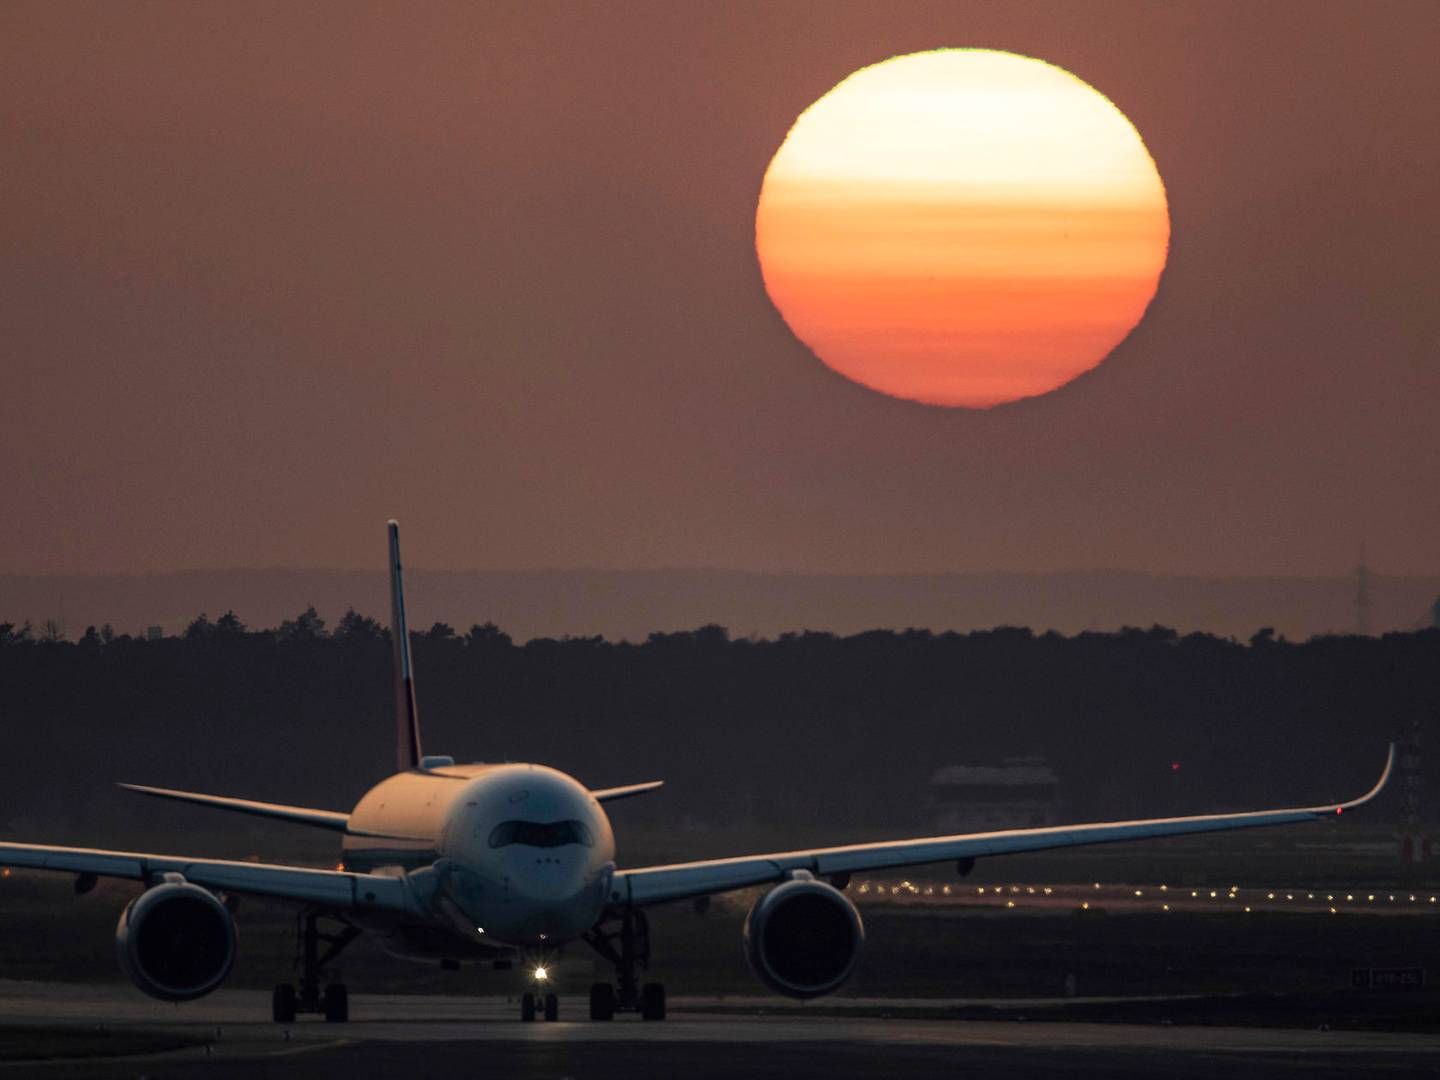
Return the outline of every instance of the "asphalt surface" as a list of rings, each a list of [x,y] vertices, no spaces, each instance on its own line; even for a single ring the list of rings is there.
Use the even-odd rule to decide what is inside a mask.
[[[66,1077],[323,1076],[415,1078],[488,1076],[588,1080],[645,1077],[868,1077],[972,1075],[990,1077],[1268,1077],[1440,1076],[1440,1035],[1078,1023],[889,1019],[876,1015],[817,1016],[773,998],[746,1000],[764,1009],[764,1015],[736,1016],[703,1012],[715,999],[672,1000],[670,1019],[656,1023],[623,1016],[608,1024],[587,1021],[582,999],[564,999],[559,1023],[520,1023],[514,1003],[498,998],[355,995],[350,1024],[334,1025],[309,1017],[287,1026],[268,1021],[268,994],[225,990],[199,1002],[176,1006],[151,1001],[127,987],[0,982],[0,1045],[7,1026],[55,1025],[79,1035],[99,1029],[171,1030],[206,1037],[204,1045],[145,1057],[0,1064],[0,1076]],[[903,1003],[845,1001],[862,1014],[903,1007]]]

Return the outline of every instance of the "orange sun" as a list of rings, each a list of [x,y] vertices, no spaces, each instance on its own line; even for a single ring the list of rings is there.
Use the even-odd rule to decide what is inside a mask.
[[[949,49],[896,57],[854,73],[800,114],[765,174],[756,215],[756,247],[767,292],[790,328],[826,365],[855,382],[893,396],[938,405],[985,408],[1049,392],[1099,364],[1136,326],[1154,295],[1165,263],[1170,229],[1166,195],[1158,172],[1136,129],[1114,105],[1081,79],[1044,61],[992,50]]]

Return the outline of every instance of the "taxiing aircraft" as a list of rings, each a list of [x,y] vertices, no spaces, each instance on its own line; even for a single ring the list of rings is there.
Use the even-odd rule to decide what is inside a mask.
[[[103,876],[135,880],[146,886],[119,916],[116,943],[120,965],[143,992],[168,1002],[197,999],[222,985],[237,955],[234,897],[253,894],[299,904],[303,965],[299,985],[281,984],[273,993],[273,1019],[288,1023],[300,1012],[322,1013],[330,1022],[348,1019],[348,995],[343,983],[320,984],[341,950],[362,933],[373,933],[393,953],[454,967],[463,962],[488,962],[504,969],[518,958],[546,957],[568,942],[583,941],[616,967],[616,982],[592,985],[588,1012],[593,1020],[611,1020],[618,1009],[662,1020],[666,1011],[663,985],[637,982],[650,959],[647,907],[757,886],[773,886],[754,903],[744,927],[744,949],[758,979],[775,992],[801,999],[835,992],[855,970],[864,942],[862,919],[845,892],[852,874],[949,861],[965,874],[979,857],[1317,820],[1360,806],[1384,788],[1394,762],[1394,746],[1376,787],[1351,802],[1289,809],[1025,829],[859,844],[620,870],[605,804],[657,790],[659,781],[595,790],[552,768],[534,764],[456,764],[451,757],[422,754],[396,522],[388,523],[398,772],[371,788],[349,814],[127,784],[144,794],[334,831],[342,837],[342,870],[0,842],[0,864],[77,874],[76,892],[86,892]],[[546,965],[535,961],[529,973],[536,987],[522,996],[521,1018],[556,1020],[559,1001],[546,991]]]

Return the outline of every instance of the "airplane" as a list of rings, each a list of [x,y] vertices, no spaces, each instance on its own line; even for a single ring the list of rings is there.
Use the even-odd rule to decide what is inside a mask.
[[[661,780],[592,790],[571,776],[539,764],[466,764],[423,753],[402,581],[398,523],[388,522],[397,772],[371,788],[348,813],[137,785],[121,785],[145,795],[284,821],[341,834],[341,870],[104,850],[0,842],[0,864],[76,874],[76,893],[89,892],[101,877],[131,879],[146,886],[120,914],[115,940],[120,966],[140,990],[163,1001],[199,999],[224,983],[237,956],[237,897],[253,894],[299,905],[300,984],[280,983],[272,994],[272,1019],[284,1023],[311,1012],[337,1023],[349,1019],[349,995],[343,983],[320,984],[333,962],[362,932],[376,935],[387,952],[453,969],[463,962],[490,963],[501,970],[529,957],[533,988],[521,996],[521,1020],[558,1019],[547,959],[568,942],[583,941],[616,969],[615,983],[596,982],[589,992],[590,1019],[608,1022],[620,1010],[663,1021],[667,1004],[663,984],[637,981],[650,962],[648,907],[688,899],[702,906],[712,894],[769,885],[749,912],[742,934],[745,954],[759,982],[780,994],[803,1000],[835,992],[855,970],[866,938],[860,914],[845,892],[853,874],[950,861],[965,875],[980,857],[1311,821],[1339,815],[1370,801],[1387,785],[1396,755],[1392,744],[1380,779],[1368,793],[1352,801],[1299,808],[1023,829],[870,843],[621,869],[606,804],[656,791]]]

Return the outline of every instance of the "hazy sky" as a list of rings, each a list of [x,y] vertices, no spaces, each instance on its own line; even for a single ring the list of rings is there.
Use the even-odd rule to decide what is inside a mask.
[[[410,563],[445,568],[714,566],[831,571],[1122,568],[1193,573],[1329,573],[1353,564],[1362,537],[1379,570],[1440,571],[1440,201],[1440,3],[870,4],[30,4],[9,0],[0,19],[0,570],[74,572],[273,565],[372,568],[383,563],[385,517],[403,519]],[[1142,327],[1100,368],[1053,395],[984,414],[890,400],[833,375],[788,333],[763,291],[753,247],[755,205],[765,168],[797,114],[851,71],[890,55],[942,46],[984,46],[1035,55],[1072,71],[1115,101],[1142,133],[1166,183],[1174,229],[1168,268]]]

